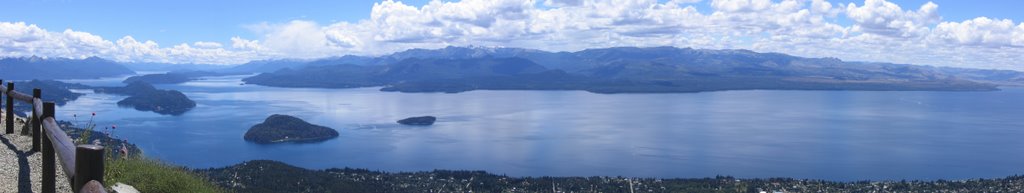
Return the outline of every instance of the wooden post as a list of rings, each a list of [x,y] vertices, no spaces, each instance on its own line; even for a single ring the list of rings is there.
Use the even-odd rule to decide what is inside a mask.
[[[7,110],[6,119],[6,134],[13,134],[14,132],[14,118],[13,103],[13,99],[9,94],[14,90],[14,86],[13,82],[8,82],[7,85],[7,89],[6,94],[8,95],[6,99],[6,112]]]
[[[43,193],[55,193],[56,184],[55,182],[56,178],[55,167],[56,162],[55,157],[55,151],[52,143],[47,136],[48,134],[43,133],[46,134],[42,136],[42,144],[43,148],[42,162],[43,160],[42,167],[43,165],[41,180],[42,180],[41,189]],[[40,119],[44,119],[48,117],[54,117],[55,113],[55,104],[51,102],[43,102],[43,117]]]
[[[41,143],[40,139],[42,135],[41,134],[41,123],[40,118],[37,113],[38,113],[35,106],[34,99],[41,99],[41,89],[37,88],[34,88],[33,91],[32,113],[31,118],[32,140],[33,145],[31,150],[35,152],[39,152],[40,150]]]
[[[4,94],[0,94],[0,102],[1,104],[3,100],[2,99],[5,95],[6,97],[6,93],[2,93]],[[3,81],[4,80],[0,79],[0,85],[2,85]],[[1,105],[0,108],[1,109],[3,109]],[[0,110],[0,112],[3,112],[3,110]]]
[[[87,145],[79,145],[76,147],[75,162],[75,175],[73,181],[73,192],[79,192],[86,183],[92,181],[99,181],[102,185],[104,172],[104,147],[99,145],[85,144]]]

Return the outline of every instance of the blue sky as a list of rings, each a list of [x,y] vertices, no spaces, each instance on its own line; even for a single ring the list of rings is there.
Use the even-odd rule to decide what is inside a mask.
[[[154,40],[162,44],[190,43],[196,41],[225,41],[234,35],[254,39],[255,35],[243,26],[265,22],[287,22],[293,20],[310,20],[322,23],[331,23],[339,21],[357,21],[368,17],[375,0],[313,1],[280,1],[270,0],[236,1],[185,0],[165,1],[132,1],[104,0],[96,1],[74,0],[18,0],[2,2],[4,14],[0,14],[0,21],[21,21],[38,25],[46,29],[57,31],[68,28],[89,32],[110,39],[114,39],[129,35],[142,39]],[[422,5],[428,1],[406,1],[415,5]]]
[[[307,0],[291,1],[260,0],[246,1],[227,0],[223,1],[195,0],[155,1],[125,1],[105,0],[95,1],[73,0],[17,0],[3,2],[3,14],[0,14],[0,21],[21,21],[38,25],[43,28],[57,31],[67,28],[89,32],[108,39],[114,39],[129,35],[139,39],[153,40],[162,44],[172,44],[189,43],[197,41],[216,41],[227,43],[226,37],[238,36],[251,39],[257,36],[244,26],[264,22],[280,23],[295,20],[309,20],[321,23],[332,23],[340,21],[355,22],[369,17],[371,6],[381,0],[327,0],[311,1]],[[1007,0],[991,1],[936,0],[932,0],[939,5],[944,20],[960,21],[982,16],[1011,19],[1015,21],[1022,21],[1024,17],[1024,1]],[[894,0],[890,1],[904,6],[920,6],[929,0]],[[419,6],[426,4],[430,0],[403,0],[402,2],[410,5]],[[696,6],[700,12],[712,12],[707,3],[701,3]],[[832,2],[846,4],[853,2],[859,4],[863,2],[845,0]]]
[[[96,55],[121,61],[140,61],[182,63],[239,63],[251,60],[279,58],[315,58],[349,54],[368,55],[382,54],[412,48],[436,48],[450,45],[463,46],[472,45],[522,47],[556,51],[615,46],[673,46],[718,49],[751,49],[757,51],[771,51],[811,57],[838,57],[844,59],[1010,69],[1024,69],[1019,63],[1024,40],[1017,31],[1023,30],[1024,12],[1016,10],[1024,6],[1024,1],[901,0],[828,0],[830,11],[814,11],[815,0],[794,0],[800,9],[781,9],[785,1],[771,0],[769,7],[755,5],[759,0],[628,0],[605,2],[607,0],[459,1],[431,4],[426,0],[390,2],[388,7],[375,0],[322,1],[195,1],[133,1],[18,0],[0,2],[0,22],[33,26],[56,35],[70,36],[54,42],[19,43],[2,39],[19,40],[13,31],[30,29],[9,24],[9,37],[0,36],[0,50],[7,46],[6,56],[38,55],[60,57],[80,57]],[[128,44],[119,44],[126,36],[142,45],[151,40],[158,50],[128,50]],[[73,40],[70,34],[59,34],[68,29],[100,37],[99,42]],[[863,6],[871,1],[880,7],[861,10],[858,20],[852,19],[848,3]],[[938,5],[937,16],[915,11],[929,2]],[[370,21],[376,3],[380,3],[378,15],[395,19]],[[811,10],[810,14],[791,21],[782,21],[801,10]],[[884,12],[884,4],[895,4],[901,8],[896,12]],[[909,51],[887,55],[878,48]],[[91,44],[70,48],[63,44],[84,42]],[[980,22],[966,22],[980,17],[998,20]],[[815,45],[806,41],[829,42],[840,45]],[[947,55],[967,51],[993,53]],[[575,13],[585,13],[603,16],[595,19]],[[183,44],[190,45],[191,50],[172,47]],[[407,7],[420,12],[410,16]],[[643,21],[639,23],[622,23],[616,21]],[[686,7],[693,7],[696,12],[687,12]],[[946,22],[951,23],[942,29],[938,26]],[[982,62],[967,64],[971,59]],[[943,54],[950,58],[934,58]]]

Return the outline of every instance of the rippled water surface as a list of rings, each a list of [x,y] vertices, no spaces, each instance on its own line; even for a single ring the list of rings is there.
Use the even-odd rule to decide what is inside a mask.
[[[309,168],[350,167],[392,171],[417,171],[439,169],[481,170],[516,176],[570,176],[707,177],[721,174],[742,177],[785,177],[842,180],[877,179],[957,179],[1024,174],[1024,89],[1011,88],[995,92],[874,92],[852,91],[739,91],[675,94],[596,94],[579,91],[475,91],[456,94],[429,93],[423,94],[380,92],[375,88],[345,89],[301,89],[240,85],[240,77],[216,77],[177,85],[158,85],[159,89],[179,89],[198,103],[196,108],[181,116],[168,116],[117,107],[116,102],[125,96],[90,93],[58,109],[60,120],[71,120],[72,115],[96,112],[100,127],[117,124],[118,128],[115,134],[141,146],[147,155],[194,168],[220,167],[254,159],[269,159]],[[287,114],[339,130],[341,137],[320,143],[260,145],[241,140],[246,130],[272,114]],[[431,115],[439,117],[437,124],[428,127],[400,126],[394,122],[405,117]],[[116,85],[117,79],[77,81],[95,85]]]

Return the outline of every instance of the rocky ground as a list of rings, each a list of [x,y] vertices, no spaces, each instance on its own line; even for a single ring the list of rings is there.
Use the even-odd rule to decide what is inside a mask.
[[[42,153],[31,151],[32,145],[32,137],[20,135],[25,119],[16,118],[15,125],[15,132],[12,134],[0,134],[0,140],[3,144],[3,148],[0,148],[0,183],[0,192],[41,192]],[[59,176],[65,176],[62,167],[57,163],[56,173],[56,177],[57,192],[72,192],[68,179]],[[6,115],[0,113],[0,121],[5,121]],[[5,130],[6,128],[0,126],[0,130]]]

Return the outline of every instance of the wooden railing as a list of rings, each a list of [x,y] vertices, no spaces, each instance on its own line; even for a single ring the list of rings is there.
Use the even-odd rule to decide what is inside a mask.
[[[41,189],[43,193],[51,193],[56,192],[56,164],[60,163],[66,175],[74,192],[89,192],[94,193],[98,192],[105,193],[105,189],[103,185],[104,165],[104,147],[99,145],[75,145],[73,141],[64,131],[57,122],[55,116],[55,102],[44,102],[41,98],[41,89],[35,88],[31,96],[15,91],[13,82],[8,82],[6,87],[0,85],[0,90],[6,99],[6,111],[5,134],[9,135],[14,134],[14,101],[24,102],[32,105],[31,121],[32,139],[32,151],[42,152],[42,180]],[[59,157],[59,162],[55,159]]]

